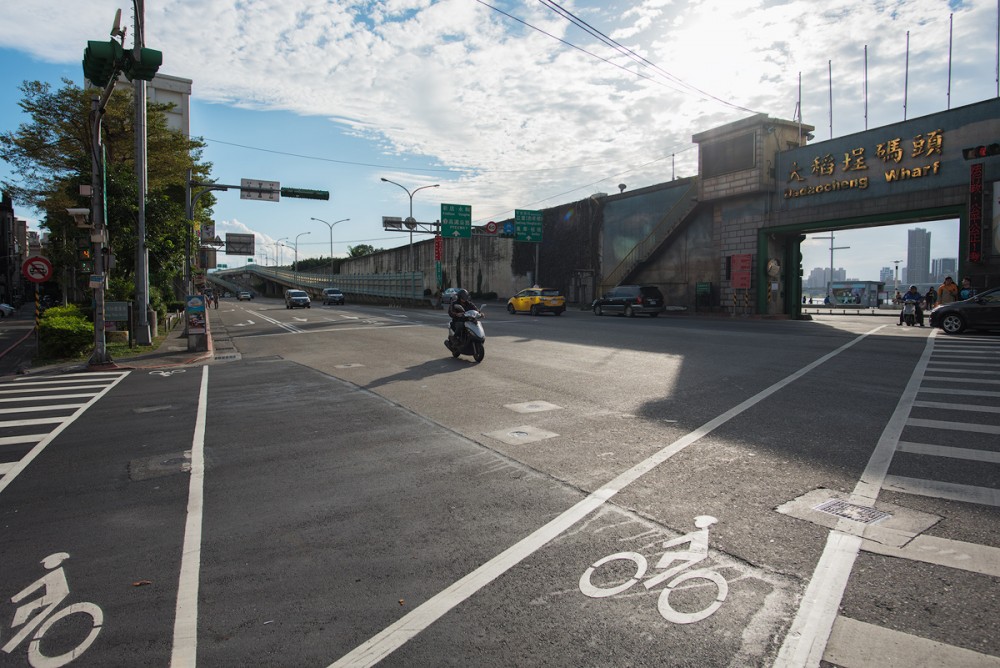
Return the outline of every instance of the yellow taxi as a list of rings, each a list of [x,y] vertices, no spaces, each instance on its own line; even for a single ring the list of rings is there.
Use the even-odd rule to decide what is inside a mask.
[[[535,315],[546,312],[550,312],[560,316],[565,309],[565,299],[558,290],[554,289],[533,287],[521,291],[507,301],[507,309],[510,314],[525,312]]]

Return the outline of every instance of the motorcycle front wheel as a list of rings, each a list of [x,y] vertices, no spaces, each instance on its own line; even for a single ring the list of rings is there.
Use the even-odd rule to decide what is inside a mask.
[[[484,343],[476,341],[473,344],[473,358],[477,363],[483,361],[485,354]]]

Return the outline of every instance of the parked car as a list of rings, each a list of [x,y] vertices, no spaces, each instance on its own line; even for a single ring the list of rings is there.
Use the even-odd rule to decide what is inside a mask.
[[[446,306],[450,305],[456,299],[457,293],[463,288],[455,287],[453,288],[447,288],[442,294],[442,304]]]
[[[305,308],[311,308],[311,301],[308,295],[305,291],[296,289],[287,289],[284,294],[286,309],[290,309],[298,307]]]
[[[664,298],[660,290],[654,286],[620,285],[593,302],[592,307],[594,315],[615,314],[633,317],[638,314],[644,314],[654,318],[665,310]]]
[[[521,291],[507,301],[507,310],[511,315],[520,312],[528,312],[533,316],[546,312],[550,312],[560,316],[565,310],[565,299],[558,290],[546,288],[528,288]]]
[[[986,290],[969,299],[938,306],[930,312],[930,326],[941,328],[946,334],[958,334],[968,329],[1000,330],[1000,287]]]
[[[338,304],[342,305],[345,304],[345,297],[341,290],[336,288],[327,288],[323,290],[323,305],[334,304],[334,305]]]
[[[240,291],[237,296],[238,300],[241,301],[248,300],[252,300],[253,296],[251,292],[247,291]]]
[[[12,315],[15,311],[14,307],[8,304],[4,303],[0,303],[0,317],[7,317]]]

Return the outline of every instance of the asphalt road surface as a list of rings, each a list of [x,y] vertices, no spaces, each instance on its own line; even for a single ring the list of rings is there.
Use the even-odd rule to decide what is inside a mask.
[[[997,613],[1000,578],[1000,338],[988,335],[948,336],[881,318],[833,316],[798,322],[683,316],[631,319],[571,311],[561,316],[512,316],[488,306],[486,357],[480,365],[445,350],[445,314],[354,305],[288,310],[277,299],[222,303],[210,313],[214,333],[237,350],[203,366],[64,375],[40,374],[0,382],[0,558],[5,567],[0,602],[0,665],[329,666],[333,665],[600,666],[1000,665]]]

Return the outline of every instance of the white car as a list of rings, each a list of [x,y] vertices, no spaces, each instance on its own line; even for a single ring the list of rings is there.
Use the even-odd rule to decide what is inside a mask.
[[[12,315],[16,310],[10,305],[5,303],[0,303],[0,317],[6,317]]]

